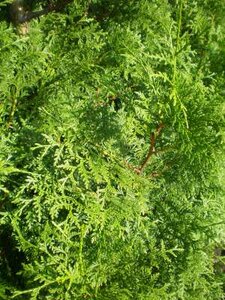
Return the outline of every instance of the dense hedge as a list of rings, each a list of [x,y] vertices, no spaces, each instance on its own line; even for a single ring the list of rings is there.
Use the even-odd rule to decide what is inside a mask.
[[[173,1],[75,0],[58,12],[52,12],[30,22],[28,32],[22,35],[7,19],[7,1],[2,1],[0,5],[0,240],[0,299],[35,299],[162,300],[215,300],[224,299],[223,257],[217,256],[225,242],[224,152],[225,38],[225,3],[219,0]],[[39,10],[44,1],[33,1],[34,9]]]

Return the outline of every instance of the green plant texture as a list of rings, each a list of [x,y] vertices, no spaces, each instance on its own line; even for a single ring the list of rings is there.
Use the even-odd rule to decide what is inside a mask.
[[[225,79],[225,3],[220,0],[138,0],[73,0],[59,11],[49,13],[29,22],[27,34],[20,34],[7,18],[8,1],[1,1],[0,8],[0,293],[0,299],[61,300],[216,300],[225,299],[225,284],[224,257],[214,251],[225,247],[225,157],[224,153]],[[41,9],[45,1],[32,1],[34,8]]]

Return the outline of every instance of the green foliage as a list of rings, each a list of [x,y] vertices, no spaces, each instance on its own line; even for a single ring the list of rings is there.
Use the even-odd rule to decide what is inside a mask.
[[[215,268],[218,260],[213,250],[225,244],[224,227],[225,200],[224,195],[224,67],[225,63],[224,48],[225,33],[223,28],[225,5],[219,1],[149,1],[89,1],[79,0],[67,6],[64,11],[49,14],[29,23],[28,35],[18,35],[11,25],[4,21],[0,22],[0,124],[0,270],[0,299],[73,299],[202,300],[224,299],[224,267]]]

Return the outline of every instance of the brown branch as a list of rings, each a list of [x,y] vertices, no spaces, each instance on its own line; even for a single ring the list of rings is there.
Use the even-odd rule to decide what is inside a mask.
[[[38,11],[30,12],[27,13],[27,20],[25,21],[28,21],[34,18],[38,18],[43,15],[45,15],[52,12],[61,12],[68,4],[72,2],[72,0],[65,0],[61,1],[57,1],[56,3],[52,3],[50,2],[47,7],[42,10]]]
[[[20,24],[24,24],[30,21],[35,18],[38,18],[49,13],[54,12],[61,12],[66,6],[72,2],[72,0],[62,0],[64,1],[59,0],[54,3],[50,1],[50,3],[43,9],[39,11],[31,11],[29,5],[26,5],[24,1],[16,0],[15,0],[10,4],[9,9],[10,19],[16,26]]]
[[[150,144],[148,153],[146,157],[141,165],[141,166],[136,169],[137,174],[141,174],[145,168],[153,154],[155,154],[155,147],[156,139],[159,135],[164,127],[164,124],[160,123],[156,131],[157,132],[152,132],[150,135]]]
[[[7,128],[8,128],[12,127],[13,123],[13,119],[17,108],[17,100],[18,99],[14,98],[12,99],[12,103],[9,115],[7,124]]]

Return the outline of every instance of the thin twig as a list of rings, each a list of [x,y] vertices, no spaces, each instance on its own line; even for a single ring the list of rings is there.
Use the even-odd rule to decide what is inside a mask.
[[[15,97],[12,101],[11,109],[10,112],[7,124],[7,128],[10,128],[12,126],[13,122],[14,115],[16,111],[17,105],[17,100]]]
[[[165,126],[161,123],[160,123],[156,131],[157,132],[152,132],[150,135],[150,144],[148,153],[146,157],[140,167],[136,169],[136,172],[139,174],[141,174],[145,168],[153,154],[155,154],[155,147],[156,139],[159,135],[164,127]]]

